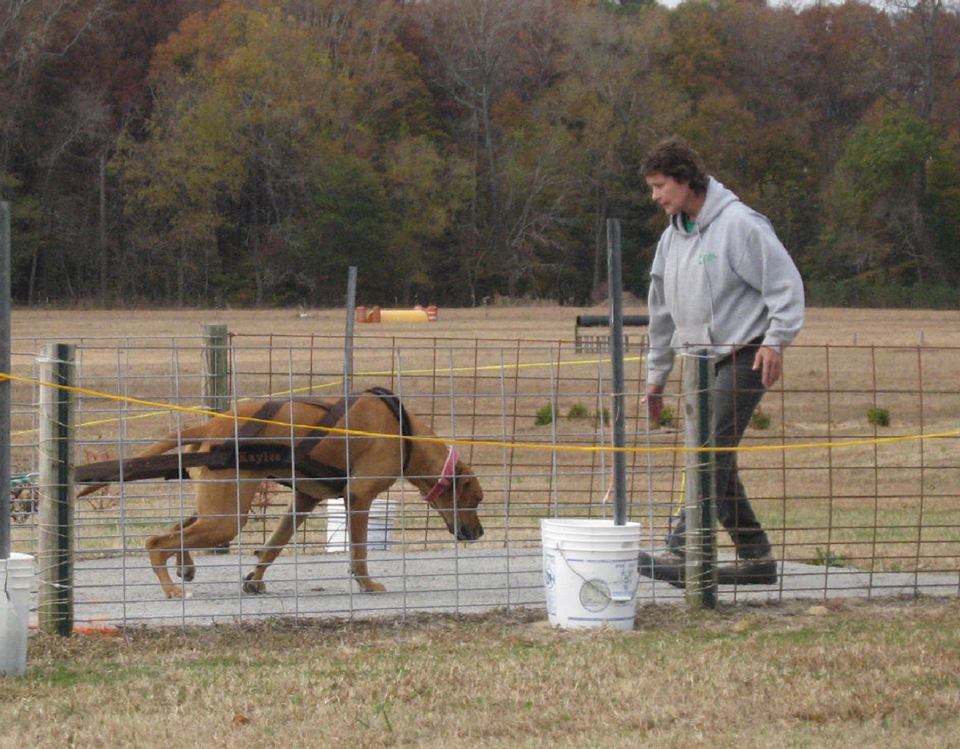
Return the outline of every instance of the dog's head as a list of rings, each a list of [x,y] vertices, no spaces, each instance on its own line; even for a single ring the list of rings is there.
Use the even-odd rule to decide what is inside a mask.
[[[450,533],[459,540],[468,541],[477,540],[483,535],[484,531],[476,509],[483,498],[483,492],[478,479],[468,465],[461,460],[457,460],[453,474],[439,492],[432,490],[424,495],[424,499],[439,513],[444,520]]]

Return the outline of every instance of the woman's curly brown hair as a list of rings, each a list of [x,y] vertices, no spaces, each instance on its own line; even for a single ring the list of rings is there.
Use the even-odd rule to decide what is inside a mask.
[[[687,184],[698,196],[707,192],[708,177],[703,160],[688,142],[678,136],[673,136],[656,144],[642,163],[640,171],[643,178],[657,173],[672,178],[680,183]]]

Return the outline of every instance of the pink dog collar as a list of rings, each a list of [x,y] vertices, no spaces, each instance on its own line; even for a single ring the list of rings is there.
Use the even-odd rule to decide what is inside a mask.
[[[459,458],[459,454],[454,446],[449,446],[448,451],[448,455],[442,468],[440,477],[437,482],[431,489],[429,493],[423,497],[425,502],[430,503],[437,499],[443,492],[451,486],[455,477],[455,471],[456,463]]]

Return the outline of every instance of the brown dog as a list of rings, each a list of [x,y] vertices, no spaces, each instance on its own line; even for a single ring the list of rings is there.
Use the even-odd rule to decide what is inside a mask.
[[[128,480],[171,476],[171,465],[188,466],[189,478],[199,482],[196,494],[197,514],[146,541],[152,567],[168,597],[182,597],[184,588],[172,581],[166,563],[175,555],[179,577],[189,583],[196,571],[189,550],[216,547],[229,543],[245,525],[258,485],[267,478],[294,487],[291,504],[267,543],[254,553],[259,563],[244,579],[244,592],[264,592],[263,575],[310,511],[323,499],[344,496],[350,520],[350,571],[364,592],[379,592],[385,589],[368,575],[366,546],[368,514],[373,499],[402,477],[413,483],[428,504],[439,512],[451,533],[460,540],[476,540],[484,534],[476,509],[482,498],[482,488],[469,467],[389,391],[375,388],[347,399],[332,400],[301,399],[247,402],[198,426],[172,434],[144,450],[138,458],[77,467],[77,480],[116,481],[121,474]],[[85,487],[79,494],[88,494],[105,484]],[[184,452],[168,456],[164,454],[179,447]]]

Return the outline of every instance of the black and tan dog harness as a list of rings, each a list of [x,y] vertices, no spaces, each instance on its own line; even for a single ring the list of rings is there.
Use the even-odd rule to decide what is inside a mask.
[[[310,456],[315,447],[330,435],[329,430],[334,427],[358,399],[366,393],[376,395],[392,412],[400,426],[402,441],[401,453],[404,473],[409,462],[412,445],[409,416],[396,395],[385,388],[375,387],[359,394],[351,394],[331,404],[318,399],[299,398],[294,400],[326,409],[326,413],[317,426],[321,433],[295,440],[293,445],[257,439],[267,422],[290,400],[269,400],[238,429],[234,439],[215,445],[208,451],[180,453],[99,462],[78,466],[75,471],[75,482],[80,483],[111,483],[119,480],[132,481],[151,478],[170,480],[189,478],[186,469],[201,466],[216,470],[234,469],[243,470],[278,471],[277,475],[268,474],[269,478],[285,485],[292,485],[294,479],[287,474],[293,467],[311,480],[319,480],[337,492],[343,491],[348,481],[344,470],[321,463]],[[207,441],[204,437],[184,443]]]

